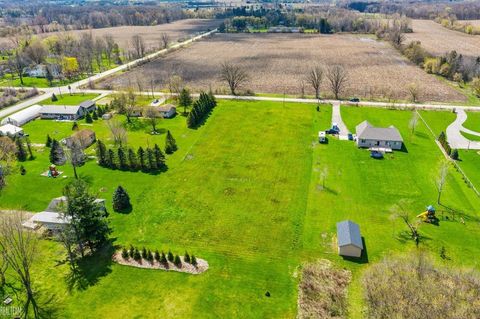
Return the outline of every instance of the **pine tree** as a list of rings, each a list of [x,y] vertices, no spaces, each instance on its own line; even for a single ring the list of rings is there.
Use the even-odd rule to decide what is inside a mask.
[[[116,160],[114,151],[111,149],[109,149],[107,153],[106,161],[107,167],[111,168],[112,169],[116,169],[117,165],[116,164]]]
[[[53,102],[59,101],[58,100],[58,99],[56,95],[54,94],[56,93],[52,93],[51,100]]]
[[[140,165],[140,169],[143,171],[147,171],[147,163],[146,154],[143,148],[141,147],[140,146],[137,152],[138,158],[138,160]]]
[[[60,144],[57,140],[53,139],[52,141],[49,158],[51,163],[60,166],[65,164],[66,160],[65,152],[64,151]]]
[[[179,269],[182,266],[182,262],[179,256],[177,255],[175,255],[174,260],[175,267],[176,265]]]
[[[190,111],[187,117],[187,127],[189,128],[193,128],[195,127],[197,122],[195,109],[192,109],[192,111]]]
[[[151,251],[149,249],[147,252],[147,260],[151,263],[153,263],[154,257]]]
[[[17,160],[22,162],[26,160],[27,158],[27,153],[22,139],[18,138],[15,141],[17,152],[16,150],[16,154]]]
[[[192,103],[192,99],[188,90],[189,89],[183,88],[179,96],[178,101],[179,106],[184,108],[184,114],[186,114],[186,110]]]
[[[107,166],[107,152],[105,144],[100,140],[98,140],[96,146],[96,153],[99,165],[102,166]]]
[[[459,158],[459,154],[457,149],[453,149],[450,155],[450,157],[454,160],[458,160]]]
[[[98,116],[97,111],[93,111],[92,118],[94,120],[98,120]]]
[[[145,247],[143,247],[142,252],[142,257],[143,259],[147,259],[147,251]]]
[[[130,257],[129,256],[128,252],[125,247],[122,248],[122,254],[121,252],[122,259],[126,260]]]
[[[46,145],[45,143],[46,147],[50,148],[52,143],[52,139],[49,134],[48,136],[47,134]]]
[[[154,257],[155,261],[160,262],[160,259],[161,257],[158,250],[155,250]]]
[[[29,155],[29,160],[32,160],[36,157],[34,157],[31,145],[30,139],[27,136],[26,138],[26,142],[27,148]]]
[[[186,263],[190,263],[191,259],[190,260],[190,256],[187,251],[186,253],[185,251],[184,260]]]
[[[113,207],[114,211],[119,212],[123,212],[128,210],[131,209],[131,205],[129,196],[127,192],[122,186],[118,186],[113,195]]]
[[[161,263],[166,264],[167,262],[167,258],[164,252],[162,250],[160,261]]]
[[[75,131],[79,129],[78,123],[76,121],[74,122],[73,122],[72,126],[72,130]]]
[[[177,149],[176,141],[175,140],[172,135],[170,131],[168,130],[167,132],[165,144],[165,152],[166,154],[170,154],[174,153]]]
[[[155,159],[155,155],[153,150],[149,148],[148,147],[146,151],[147,165],[147,171],[153,171],[157,170],[157,163]]]
[[[129,254],[130,258],[133,258],[134,256],[135,249],[132,244],[131,246],[130,244]]]
[[[129,148],[128,151],[128,163],[130,170],[134,171],[138,170],[138,164],[137,157],[133,149]]]
[[[165,164],[165,156],[158,145],[156,144],[155,143],[154,150],[155,162],[158,169],[162,168]]]
[[[191,259],[191,264],[196,267],[197,265],[197,260],[194,254],[193,256],[192,254]]]
[[[128,168],[128,165],[126,156],[124,151],[123,148],[118,148],[117,153],[119,165],[120,169],[125,170],[129,169]]]
[[[139,261],[141,260],[141,255],[138,249],[135,249],[134,256],[134,260]]]
[[[167,255],[167,257],[168,261],[173,262],[174,260],[174,256],[170,250],[169,251]]]
[[[90,112],[87,112],[85,116],[85,119],[86,123],[93,123],[93,120],[91,115]]]

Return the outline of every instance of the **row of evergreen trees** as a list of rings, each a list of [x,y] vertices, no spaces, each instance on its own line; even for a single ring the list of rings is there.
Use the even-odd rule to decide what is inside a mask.
[[[153,148],[147,147],[146,149],[139,147],[137,151],[131,148],[126,149],[121,147],[117,149],[108,149],[102,141],[98,140],[96,146],[96,152],[99,165],[107,168],[133,171],[154,172],[161,170],[165,168],[165,156],[158,145],[156,143]]]
[[[457,149],[452,149],[446,138],[446,136],[444,132],[442,131],[439,136],[438,139],[439,142],[447,154],[454,160],[458,160],[459,158],[459,154]]]
[[[108,106],[103,107],[101,106],[97,106],[96,110],[95,110],[91,112],[87,112],[85,116],[85,122],[88,123],[93,123],[94,120],[97,120],[103,116],[108,110]]]
[[[196,127],[202,123],[210,113],[216,105],[216,101],[214,95],[210,92],[208,93],[202,92],[198,100],[193,103],[192,109],[189,113],[187,119],[187,125],[190,129]]]
[[[124,247],[122,250],[122,259],[127,260],[132,259],[140,263],[145,260],[152,264],[155,261],[162,264],[167,268],[169,262],[173,263],[176,267],[181,268],[182,266],[182,260],[178,254],[175,255],[169,250],[167,254],[162,251],[160,254],[158,250],[152,253],[151,249],[146,249],[145,247],[141,250],[131,245],[128,250]],[[183,258],[183,262],[191,264],[196,267],[198,263],[195,255],[190,255],[186,251]]]

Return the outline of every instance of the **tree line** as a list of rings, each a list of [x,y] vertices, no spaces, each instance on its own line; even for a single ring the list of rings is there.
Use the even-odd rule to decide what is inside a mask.
[[[146,261],[152,264],[155,262],[162,264],[164,267],[169,268],[169,262],[174,264],[177,268],[181,268],[183,262],[190,264],[196,267],[198,264],[197,259],[195,255],[191,255],[186,251],[182,259],[178,254],[174,254],[169,250],[167,254],[163,251],[160,253],[157,248],[153,253],[151,250],[144,247],[140,250],[132,245],[130,245],[129,249],[123,246],[121,255],[124,260],[132,259],[140,263]]]
[[[129,170],[127,171],[157,172],[166,169],[165,156],[159,146],[156,143],[153,148],[147,147],[146,148],[140,147],[135,151],[133,148],[118,147],[117,149],[111,148],[107,148],[102,141],[98,140],[97,142],[96,149],[97,159],[100,166],[112,169]]]
[[[216,100],[212,92],[207,93],[203,92],[200,95],[199,99],[194,102],[192,108],[187,117],[187,125],[190,129],[198,126],[205,121],[205,120],[216,105]]]

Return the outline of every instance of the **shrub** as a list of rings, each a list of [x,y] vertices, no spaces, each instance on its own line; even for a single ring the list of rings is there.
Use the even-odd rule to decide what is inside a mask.
[[[129,254],[126,248],[124,247],[122,250],[122,257],[124,260],[128,260],[129,256]]]
[[[160,255],[158,250],[155,250],[154,257],[154,259],[158,262],[160,262]]]
[[[148,255],[147,257],[147,251],[145,247],[143,247],[142,251],[142,255],[141,253],[143,259],[147,259]]]
[[[56,93],[52,93],[51,100],[53,102],[59,101],[58,100],[58,99],[56,95],[54,94]]]
[[[167,258],[164,252],[162,250],[160,261],[161,263],[166,264],[167,262]]]
[[[191,259],[191,264],[196,267],[197,265],[197,260],[194,254],[193,256],[192,254]]]
[[[175,255],[174,260],[175,267],[176,265],[179,269],[182,266],[182,262],[179,256],[177,255]]]
[[[126,191],[122,186],[118,186],[114,193],[113,198],[113,207],[116,212],[122,212],[127,210],[131,208],[131,205],[128,193]]]
[[[184,260],[186,263],[190,263],[191,259],[190,260],[190,256],[187,251],[186,253],[185,251]]]
[[[174,256],[170,250],[167,255],[167,257],[168,261],[173,262],[174,260]]]
[[[22,164],[20,167],[20,174],[22,175],[26,175],[26,170]]]
[[[134,256],[134,260],[139,261],[142,259],[141,255],[138,249],[135,248]]]
[[[78,130],[79,127],[77,122],[75,122],[77,121],[73,122],[72,126],[72,130]]]
[[[132,244],[131,246],[130,244],[129,254],[130,258],[133,258],[134,257],[135,249]]]
[[[459,154],[457,149],[453,149],[450,155],[450,157],[454,160],[458,160],[459,158]]]
[[[151,251],[149,249],[147,252],[147,257],[146,259],[151,263],[153,262],[154,258],[154,257]]]
[[[85,118],[86,123],[93,123],[93,120],[91,115],[90,112],[87,112]]]

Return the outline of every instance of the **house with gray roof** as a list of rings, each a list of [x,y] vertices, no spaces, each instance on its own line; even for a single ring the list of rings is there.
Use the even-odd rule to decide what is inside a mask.
[[[94,111],[96,108],[95,102],[88,100],[83,102],[78,105],[44,105],[40,111],[40,117],[43,119],[71,120],[77,120],[83,117],[86,113]]]
[[[396,127],[392,126],[386,128],[376,127],[372,126],[368,121],[365,121],[356,126],[356,142],[358,147],[367,148],[383,148],[387,149],[398,150],[402,149],[403,143],[403,139],[400,133]]]
[[[348,220],[337,223],[337,233],[338,251],[339,255],[343,256],[352,257],[361,257],[363,248],[364,249],[360,231],[359,225],[351,221]]]

